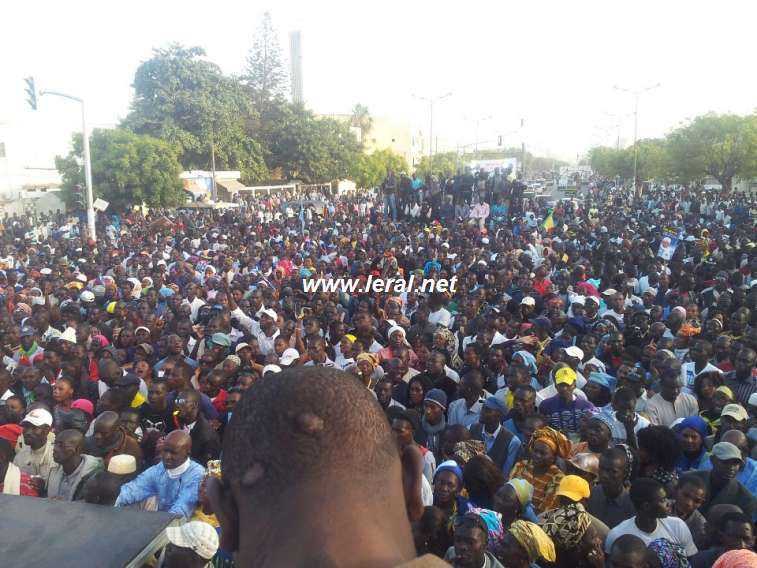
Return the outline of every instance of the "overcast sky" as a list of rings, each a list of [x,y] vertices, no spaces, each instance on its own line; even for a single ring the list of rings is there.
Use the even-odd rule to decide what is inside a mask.
[[[435,107],[434,131],[439,135],[439,150],[476,141],[494,141],[501,133],[506,145],[519,145],[522,137],[534,153],[572,160],[596,143],[614,144],[619,130],[622,144],[633,139],[633,96],[613,89],[617,86],[634,89],[662,84],[640,98],[639,137],[660,136],[688,117],[709,111],[747,113],[757,108],[754,31],[757,9],[754,2],[603,1],[469,2],[281,0],[275,2],[181,1],[87,2],[38,1],[5,3],[0,48],[0,121],[22,130],[36,162],[46,162],[53,151],[62,151],[72,131],[81,125],[74,103],[44,99],[38,113],[27,111],[22,77],[34,74],[39,88],[73,92],[88,99],[91,126],[113,126],[128,112],[133,76],[138,64],[150,57],[152,49],[173,42],[201,46],[226,73],[240,73],[262,13],[269,9],[287,55],[289,30],[302,30],[305,99],[309,108],[320,113],[348,113],[356,102],[364,103],[374,115],[404,119],[416,129],[428,133],[428,105],[413,96],[453,94]],[[519,128],[521,117],[526,121],[523,136]],[[482,119],[476,137],[474,119]]]

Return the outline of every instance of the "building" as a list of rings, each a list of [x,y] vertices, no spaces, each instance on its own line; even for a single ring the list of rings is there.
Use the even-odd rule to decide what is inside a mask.
[[[424,139],[421,133],[415,132],[408,123],[396,119],[384,117],[372,117],[372,127],[367,133],[363,133],[360,128],[351,126],[350,129],[363,145],[365,153],[369,154],[375,151],[388,149],[395,153],[404,157],[408,165],[409,173],[413,171],[418,164],[421,157],[424,153]],[[323,116],[347,123],[351,123],[352,115],[346,114],[332,114]]]
[[[291,31],[289,36],[290,42],[290,76],[291,94],[292,102],[296,104],[304,104],[304,92],[302,66],[302,46],[301,31]]]

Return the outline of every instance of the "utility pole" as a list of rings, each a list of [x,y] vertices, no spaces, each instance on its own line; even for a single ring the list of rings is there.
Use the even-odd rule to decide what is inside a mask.
[[[211,158],[212,180],[212,185],[211,189],[212,197],[213,202],[215,203],[217,199],[216,171],[215,160],[215,156],[214,141],[211,141]]]
[[[633,167],[633,185],[634,195],[637,191],[637,165],[638,149],[637,145],[638,127],[638,109],[640,96],[645,93],[661,86],[658,82],[657,84],[644,88],[635,90],[622,88],[615,86],[615,89],[621,91],[632,94],[634,98],[634,139],[633,146],[634,150]]]
[[[525,154],[524,120],[525,119],[521,118],[521,136],[522,140],[521,157],[521,171],[522,181],[526,182],[525,181],[526,177]]]
[[[427,101],[429,104],[429,139],[428,137],[429,145],[429,167],[432,168],[432,159],[434,151],[433,124],[434,103],[450,97],[453,93],[449,92],[439,96],[421,96],[413,95],[416,99]]]
[[[89,137],[89,132],[87,126],[85,104],[82,98],[59,92],[53,91],[40,91],[40,96],[50,95],[64,98],[78,102],[81,106],[82,124],[83,152],[84,171],[85,175],[86,197],[87,220],[88,234],[90,239],[96,241],[96,230],[95,217],[92,180],[90,152]]]

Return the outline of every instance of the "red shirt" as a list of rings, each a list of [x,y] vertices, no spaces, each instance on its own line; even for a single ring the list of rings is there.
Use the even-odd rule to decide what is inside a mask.
[[[544,296],[547,292],[552,283],[549,279],[545,278],[543,279],[534,279],[532,285],[533,288],[540,296]]]
[[[220,389],[218,394],[213,399],[212,397],[211,402],[214,407],[220,414],[224,414],[226,411],[226,407],[227,391],[223,389]]]
[[[36,488],[31,484],[29,475],[21,471],[20,484],[20,495],[23,496],[39,497],[39,494]],[[0,493],[3,493],[4,483],[0,483]]]

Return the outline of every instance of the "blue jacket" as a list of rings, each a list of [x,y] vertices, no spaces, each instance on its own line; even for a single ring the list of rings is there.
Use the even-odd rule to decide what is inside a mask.
[[[140,502],[152,496],[157,496],[159,501],[158,510],[173,513],[187,518],[191,518],[198,501],[200,484],[205,474],[204,468],[192,460],[187,471],[176,479],[171,479],[168,474],[164,465],[160,463],[147,469],[134,480],[122,486],[115,506],[125,506]]]

